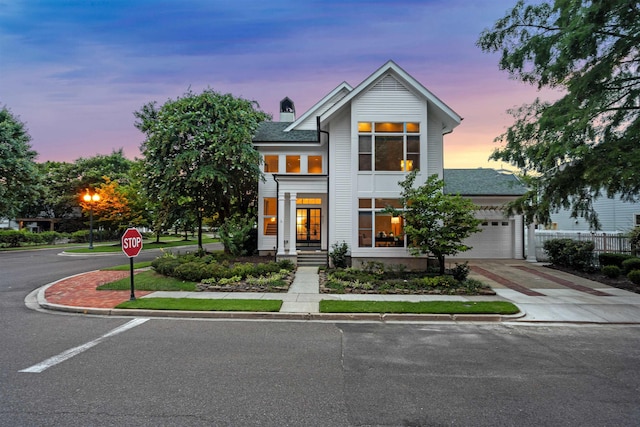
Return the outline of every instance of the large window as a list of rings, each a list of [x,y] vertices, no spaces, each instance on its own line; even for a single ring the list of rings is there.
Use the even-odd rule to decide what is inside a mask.
[[[395,122],[358,122],[359,141],[359,171],[411,171],[419,168],[420,152],[420,123]]]
[[[381,198],[371,199],[362,197],[359,201],[358,226],[358,235],[359,247],[404,247],[404,241],[403,220],[401,216],[395,217],[388,213],[381,211],[388,206],[400,209],[401,205],[399,199]]]
[[[264,198],[264,210],[263,214],[264,222],[264,235],[274,236],[277,235],[277,225],[276,221],[277,209],[277,198]]]

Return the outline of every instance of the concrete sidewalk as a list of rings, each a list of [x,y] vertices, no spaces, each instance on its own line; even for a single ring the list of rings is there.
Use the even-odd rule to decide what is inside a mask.
[[[565,273],[547,268],[542,265],[515,260],[470,260],[472,277],[489,284],[496,292],[496,296],[401,295],[371,294],[320,294],[317,267],[299,267],[288,293],[180,292],[135,292],[138,298],[168,297],[173,298],[262,299],[283,300],[280,313],[196,312],[176,312],[140,310],[118,310],[113,308],[118,304],[129,299],[129,291],[96,291],[95,287],[101,283],[117,279],[118,274],[125,275],[129,272],[93,272],[64,279],[41,288],[33,297],[42,308],[89,314],[181,317],[260,318],[307,320],[434,321],[493,321],[640,324],[640,295],[608,286]],[[515,316],[483,315],[429,315],[327,314],[319,313],[320,300],[416,301],[493,301],[500,300],[514,302],[523,312]]]

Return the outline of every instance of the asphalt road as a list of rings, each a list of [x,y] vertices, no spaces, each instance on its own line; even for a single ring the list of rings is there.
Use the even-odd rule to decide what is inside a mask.
[[[67,315],[26,309],[23,299],[34,288],[67,275],[104,266],[124,263],[120,259],[59,257],[50,251],[0,254],[0,426],[58,426],[67,425],[116,426],[440,426],[449,425],[472,426],[637,426],[640,419],[640,326],[546,326],[487,324],[387,324],[151,319],[115,335],[104,336],[132,319]],[[41,372],[22,372],[44,361],[51,361]],[[66,360],[52,358],[76,347],[80,350]]]

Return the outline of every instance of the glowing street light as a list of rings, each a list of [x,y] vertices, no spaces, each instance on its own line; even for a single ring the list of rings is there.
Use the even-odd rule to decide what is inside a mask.
[[[101,197],[97,193],[91,194],[87,188],[86,194],[83,196],[83,200],[89,205],[90,217],[90,222],[89,245],[89,249],[93,249],[93,205],[99,201]]]

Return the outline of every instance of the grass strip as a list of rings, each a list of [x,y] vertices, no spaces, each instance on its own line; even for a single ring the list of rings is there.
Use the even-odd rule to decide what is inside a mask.
[[[143,243],[143,250],[148,249],[153,249],[168,248],[186,246],[196,246],[198,242],[195,240],[173,240],[164,242],[156,243],[155,240],[145,240]],[[73,253],[109,253],[122,252],[121,242],[115,242],[111,244],[104,245],[100,244],[95,244],[93,249],[83,248],[69,249],[64,252]],[[203,244],[218,242],[218,239],[208,238],[203,238]]]
[[[320,312],[325,313],[385,313],[430,314],[496,314],[505,315],[518,313],[519,309],[512,303],[504,301],[482,301],[478,302],[458,301],[435,301],[413,302],[387,301],[348,301],[322,300],[320,303]]]
[[[127,301],[120,304],[115,308],[128,309],[172,310],[199,311],[237,311],[260,312],[278,312],[282,305],[282,300],[262,300],[240,299],[205,299],[183,298],[143,298],[133,301]]]
[[[120,265],[101,269],[104,271],[129,271],[131,265],[127,264],[122,264],[124,265]],[[153,261],[146,261],[144,262],[134,263],[134,269],[138,269],[150,267],[152,262]]]
[[[135,290],[148,291],[196,291],[196,283],[165,276],[152,271],[145,271],[139,273],[134,276],[134,286]],[[127,277],[122,279],[98,286],[98,290],[130,290],[130,278]]]

